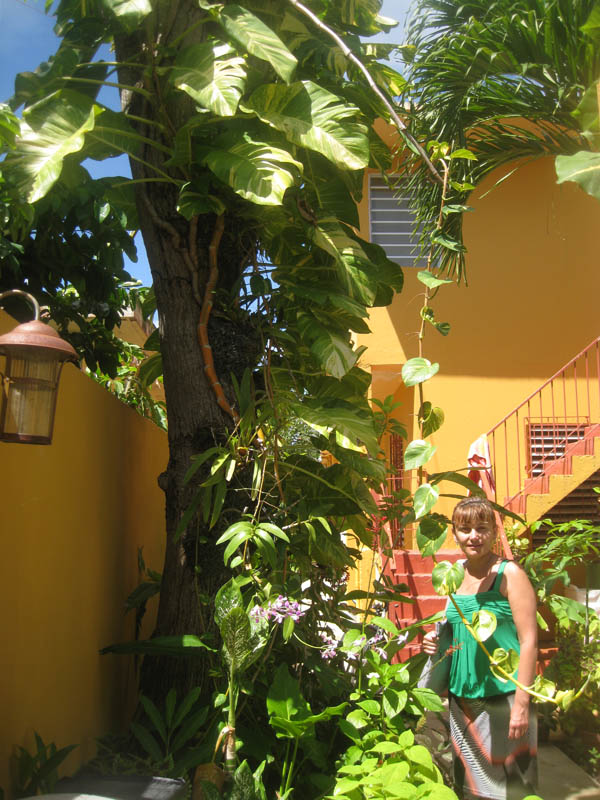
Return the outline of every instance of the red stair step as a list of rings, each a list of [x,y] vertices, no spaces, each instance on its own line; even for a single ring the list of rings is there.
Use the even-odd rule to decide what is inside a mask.
[[[411,551],[403,550],[394,552],[394,568],[398,575],[419,574],[431,574],[435,564],[434,560],[430,557],[424,557],[417,551]],[[439,551],[436,555],[437,561],[447,560],[452,562],[456,561],[462,557],[462,553],[455,551]]]

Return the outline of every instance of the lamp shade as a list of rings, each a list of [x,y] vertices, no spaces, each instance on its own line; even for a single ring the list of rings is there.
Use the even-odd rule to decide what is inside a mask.
[[[2,385],[2,404],[0,412],[0,441],[35,444],[51,444],[59,380],[62,367],[65,361],[77,361],[77,354],[72,346],[60,338],[57,332],[41,321],[36,320],[16,326],[11,332],[0,337],[0,355],[7,356]]]

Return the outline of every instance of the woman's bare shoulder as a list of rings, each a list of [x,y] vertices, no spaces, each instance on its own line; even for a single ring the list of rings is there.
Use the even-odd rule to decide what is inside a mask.
[[[521,565],[517,562],[513,560],[508,560],[504,570],[504,575],[507,585],[516,587],[531,586],[531,583],[527,574]]]
[[[504,572],[505,575],[512,575],[519,574],[526,575],[526,574],[523,568],[517,561],[513,560],[507,560]]]

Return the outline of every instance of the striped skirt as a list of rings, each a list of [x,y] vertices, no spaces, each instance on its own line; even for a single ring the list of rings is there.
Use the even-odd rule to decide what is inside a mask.
[[[453,748],[454,779],[457,792],[466,800],[473,798],[485,798],[489,800],[523,800],[527,795],[534,794],[537,783],[537,718],[535,709],[531,709],[529,729],[526,734],[518,740],[508,740],[508,732],[511,709],[514,702],[514,693],[485,698],[460,698],[450,695],[450,729]]]

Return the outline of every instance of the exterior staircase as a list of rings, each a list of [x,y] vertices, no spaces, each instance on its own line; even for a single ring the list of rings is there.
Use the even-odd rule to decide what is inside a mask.
[[[431,579],[434,562],[432,558],[423,558],[419,552],[404,550],[394,551],[393,558],[388,559],[385,572],[392,578],[394,584],[406,584],[408,588],[407,595],[414,599],[415,603],[391,603],[388,610],[388,616],[399,629],[410,625],[444,609],[446,604],[446,598],[441,597],[434,592]],[[399,660],[404,661],[421,650],[422,635],[420,635],[398,653]],[[437,556],[438,560],[456,561],[461,557],[461,553],[454,551],[438,551]]]
[[[569,516],[564,507],[561,520],[555,518],[549,512],[563,499],[573,494],[582,484],[586,484],[600,469],[600,424],[593,424],[582,427],[579,439],[569,442],[561,456],[545,460],[543,473],[525,480],[522,491],[515,498],[507,499],[506,507],[522,515],[530,522],[548,516],[555,522],[578,518],[588,518],[582,507],[578,508],[575,502],[571,503],[573,515]],[[585,492],[587,499],[586,508],[590,512],[589,492]],[[571,498],[575,501],[576,494]]]
[[[600,470],[600,336],[572,359],[500,421],[483,437],[489,469],[483,471],[491,485],[490,498],[524,517],[530,523],[549,515],[549,511]],[[583,516],[581,510],[574,508],[572,519]]]
[[[600,486],[600,336],[570,361],[481,438],[479,450],[486,454],[473,462],[479,467],[475,475],[488,498],[524,517],[528,523],[547,517],[556,523],[582,518],[600,521],[600,508],[594,486]],[[432,558],[424,558],[417,552],[394,548],[392,557],[382,556],[383,572],[396,584],[406,584],[415,603],[392,603],[388,613],[390,618],[400,629],[445,608],[446,599],[435,595],[431,582]],[[542,669],[556,651],[554,643],[541,641],[537,670]],[[421,649],[419,637],[397,654],[402,662]],[[512,557],[504,530],[500,525],[500,550],[507,559]],[[456,552],[438,552],[438,558],[454,562],[461,556]],[[533,542],[534,546],[544,540],[544,532],[541,528]],[[389,542],[399,540],[387,531]]]

